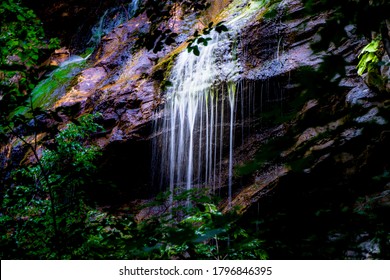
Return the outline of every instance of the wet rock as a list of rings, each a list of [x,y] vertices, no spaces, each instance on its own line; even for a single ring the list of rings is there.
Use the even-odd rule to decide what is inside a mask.
[[[319,104],[318,100],[314,99],[307,101],[303,108],[302,109],[298,114],[299,115],[303,115],[307,113],[307,112],[313,108],[317,107]]]
[[[289,149],[281,153],[282,156],[285,157],[292,153],[300,146],[304,143],[305,143],[314,139],[322,134],[326,132],[333,131],[345,123],[345,119],[341,118],[343,119],[336,120],[338,121],[331,122],[325,126],[317,127],[313,128],[313,127],[308,128],[302,133],[296,137],[297,139],[296,143]],[[332,145],[333,143],[331,139],[330,141],[324,144],[320,144],[311,148],[313,150],[320,150],[318,149],[329,147],[326,145]],[[318,148],[313,148],[316,147]]]
[[[380,249],[379,245],[376,241],[372,240],[368,240],[370,241],[361,242],[363,243],[359,244],[359,248],[362,250],[362,254],[364,258],[365,259],[372,259],[373,256],[378,254],[380,253]]]
[[[257,176],[254,184],[250,186],[243,189],[236,194],[232,200],[231,205],[226,201],[221,205],[222,211],[224,213],[228,212],[232,208],[237,208],[239,214],[243,214],[251,205],[255,203],[261,198],[274,189],[277,185],[280,179],[285,176],[289,173],[290,169],[284,166],[277,166]]]
[[[49,65],[52,66],[58,66],[70,58],[70,50],[64,47],[63,48],[55,50],[53,54],[51,55]]]
[[[98,88],[103,79],[108,75],[103,67],[96,67],[94,68],[90,68],[83,71],[81,73],[77,78],[77,84],[71,88],[68,92],[57,101],[54,106],[55,108],[62,107],[71,107],[76,105],[74,104],[81,104],[80,108],[83,109],[86,101]]]
[[[368,112],[364,115],[360,117],[355,118],[355,121],[358,123],[368,123],[372,122],[376,123],[380,125],[384,125],[388,123],[387,122],[383,117],[379,116],[378,117],[379,111],[380,110],[376,107],[374,107]]]
[[[340,162],[344,164],[345,163],[352,161],[354,158],[354,156],[352,154],[348,153],[342,153],[340,154],[335,156],[334,158],[336,162]]]
[[[92,35],[91,31],[93,26],[108,9],[124,3],[117,0],[101,0],[98,4],[93,0],[43,0],[41,1],[30,1],[26,2],[26,5],[32,8],[43,23],[46,35],[50,38],[59,37],[63,45],[69,46],[72,53],[76,51],[83,51],[86,47]]]
[[[65,95],[55,104],[56,108],[79,105],[81,114],[97,111],[103,113],[103,123],[106,131],[95,140],[104,149],[115,145],[124,145],[134,140],[146,140],[151,138],[150,127],[155,117],[154,111],[165,101],[160,83],[177,53],[185,49],[185,45],[168,47],[162,51],[157,53],[140,48],[135,48],[139,33],[147,31],[151,24],[145,13],[141,15],[124,23],[102,38],[101,43],[89,60],[90,65],[79,75]],[[258,81],[279,78],[290,85],[297,81],[289,81],[291,73],[303,66],[317,66],[321,60],[320,55],[312,52],[310,45],[316,38],[316,34],[326,21],[326,15],[305,16],[300,1],[294,0],[281,3],[286,13],[280,13],[276,19],[270,20],[259,19],[249,23],[240,34],[240,45],[236,48],[239,66],[235,72],[230,70],[238,65],[218,61],[222,77],[236,81],[245,79]],[[354,127],[344,129],[342,133],[331,139],[327,137],[321,141],[311,141],[327,132],[334,132],[346,123],[346,118],[337,116],[337,121],[306,126],[291,137],[296,142],[280,155],[283,161],[298,149],[305,145],[304,157],[321,152],[309,167],[304,169],[308,173],[331,158],[339,164],[351,164],[355,156],[348,152],[332,155],[328,150],[341,147],[343,142],[357,138],[363,131]],[[232,206],[239,206],[241,215],[253,204],[276,188],[281,178],[289,174],[290,169],[279,162],[262,170],[258,170],[255,174],[252,182],[238,190],[232,201]],[[354,67],[349,67],[348,76],[341,84],[349,90],[343,106],[333,100],[329,100],[330,105],[346,111],[355,105],[367,108],[375,106],[372,99],[377,95],[363,84]],[[275,137],[280,133],[284,135],[288,129],[294,128],[294,124],[281,125],[268,133],[261,131],[249,141],[245,151],[247,155],[254,156],[262,141]],[[178,17],[174,24],[170,21],[175,32],[181,33],[178,42],[184,42],[197,24],[196,18],[192,14],[185,22]],[[361,41],[346,40],[346,44],[334,52],[343,55],[349,62],[356,58],[356,50]],[[320,98],[307,101],[297,115],[304,118],[307,113],[314,114],[323,110]],[[379,109],[374,107],[366,114],[354,120],[359,123],[376,122],[383,125],[387,122],[379,115]],[[225,43],[217,50],[223,58],[230,56],[231,43]],[[129,164],[138,160],[129,155],[123,162]],[[140,219],[154,213],[158,213],[159,209],[154,209],[149,213],[141,214]],[[346,29],[349,37],[355,36],[351,26]],[[230,208],[226,203],[221,206],[225,212]],[[120,154],[122,146],[118,146],[116,151]],[[383,68],[382,72],[387,73],[388,69]],[[351,168],[353,174],[357,169]]]
[[[381,77],[383,78],[385,85],[385,91],[388,93],[390,93],[390,65],[389,67],[390,60],[389,56],[386,54],[386,55],[382,57],[382,61],[386,63],[385,65],[381,66],[380,71]]]
[[[347,129],[341,133],[341,137],[346,140],[348,141],[352,139],[361,135],[363,130],[361,127],[360,129],[354,128],[349,128]]]
[[[346,98],[346,102],[352,105],[359,105],[363,107],[370,107],[373,105],[372,104],[369,100],[376,96],[374,92],[370,90],[367,86],[363,84],[363,85],[356,87],[355,87],[347,94]]]
[[[335,140],[329,140],[327,141],[323,141],[326,143],[318,144],[313,146],[305,153],[305,157],[306,157],[312,153],[314,151],[320,151],[328,148],[333,146],[335,144]]]
[[[314,66],[319,64],[320,60],[320,56],[313,53],[310,47],[313,37],[317,31],[325,22],[325,18],[322,14],[314,17],[303,17],[301,1],[283,1],[281,10],[285,9],[288,20],[262,21],[252,23],[243,31],[244,47],[246,54],[244,63],[246,67],[244,72],[244,76],[249,79],[258,79],[263,80],[288,73],[303,66]]]
[[[308,174],[312,172],[312,170],[313,170],[318,167],[318,165],[325,161],[326,159],[330,158],[331,154],[330,153],[326,153],[328,154],[325,154],[321,156],[317,159],[311,164],[310,168],[307,168],[302,171],[307,174]]]

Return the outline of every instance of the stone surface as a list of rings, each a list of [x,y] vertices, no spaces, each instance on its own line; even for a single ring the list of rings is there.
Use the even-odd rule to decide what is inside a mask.
[[[314,55],[310,47],[313,37],[318,30],[325,22],[325,17],[322,15],[311,17],[303,17],[300,1],[283,1],[280,10],[286,10],[291,17],[286,21],[281,15],[275,19],[268,22],[261,21],[250,23],[245,30],[243,38],[244,42],[244,48],[246,52],[245,61],[246,69],[244,74],[247,79],[264,80],[277,76],[286,74],[303,66],[316,66],[320,61],[319,55]]]
[[[102,81],[106,78],[107,74],[103,67],[97,67],[93,68],[90,68],[83,71],[77,76],[77,84],[71,88],[68,92],[57,101],[54,106],[55,108],[62,107],[69,107],[77,105],[75,104],[80,104],[80,108],[84,109],[85,103],[88,98],[96,91]]]
[[[255,183],[250,186],[245,188],[236,195],[233,199],[230,206],[226,200],[221,206],[223,214],[227,212],[233,208],[237,208],[238,214],[243,214],[252,204],[256,202],[264,196],[265,196],[270,192],[274,190],[278,183],[280,179],[288,174],[289,170],[286,166],[277,166],[273,168],[264,172],[260,175],[256,177]]]
[[[372,105],[368,100],[376,96],[375,93],[370,90],[367,86],[363,84],[362,86],[352,88],[346,97],[346,102],[351,104],[352,105],[360,105],[364,107],[371,107]]]
[[[380,110],[376,107],[375,107],[371,109],[364,115],[356,118],[355,121],[358,123],[367,123],[374,122],[380,125],[383,125],[387,123],[387,122],[383,117],[379,116],[378,117],[379,111]]]

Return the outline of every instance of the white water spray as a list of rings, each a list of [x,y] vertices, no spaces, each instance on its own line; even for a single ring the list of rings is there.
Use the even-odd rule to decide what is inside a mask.
[[[155,126],[156,131],[160,131],[162,136],[155,138],[155,152],[159,153],[161,188],[166,188],[168,184],[172,194],[177,187],[183,190],[189,190],[195,187],[206,186],[214,191],[225,183],[223,177],[228,176],[228,184],[229,206],[231,202],[233,178],[233,154],[235,117],[237,98],[237,85],[240,69],[240,65],[235,54],[237,31],[244,25],[245,18],[242,14],[227,23],[229,31],[221,34],[213,31],[208,35],[209,39],[207,46],[198,45],[200,53],[199,57],[186,51],[179,53],[169,79],[172,84],[166,94],[167,98],[163,115]],[[223,174],[224,159],[228,159],[228,174]]]
[[[233,77],[238,68],[228,55],[232,44],[231,34],[220,34],[214,31],[209,34],[211,39],[207,46],[200,46],[200,56],[195,55],[186,51],[179,54],[169,80],[173,85],[168,91],[165,112],[162,123],[158,128],[163,132],[159,144],[161,148],[161,157],[162,183],[165,188],[167,183],[172,193],[176,187],[190,191],[193,187],[208,186],[214,191],[224,182],[221,178],[221,160],[229,155],[229,185],[232,185],[233,151],[233,134],[235,103],[235,82],[227,82],[226,77]],[[228,148],[223,146],[224,143],[229,144]],[[224,110],[226,106],[230,107],[228,111]],[[224,142],[224,138],[230,139]],[[224,91],[229,88],[229,92]]]

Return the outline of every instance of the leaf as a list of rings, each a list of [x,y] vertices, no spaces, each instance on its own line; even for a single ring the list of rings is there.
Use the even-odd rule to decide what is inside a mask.
[[[199,44],[204,42],[206,40],[202,37],[201,37],[197,39],[197,43]]]
[[[35,54],[30,57],[34,60],[38,60],[38,58],[39,58],[37,54]]]
[[[360,54],[360,55],[365,53],[366,52],[373,53],[377,51],[378,50],[380,41],[378,40],[374,40],[372,41],[365,47],[363,49]]]
[[[13,115],[12,120],[13,122],[18,125],[21,124],[27,123],[28,120],[24,115],[18,114],[14,116]]]
[[[206,231],[201,235],[200,235],[193,241],[196,243],[198,243],[206,241],[219,235],[220,234],[225,232],[226,230],[222,228],[216,228],[218,229],[213,229]]]
[[[200,52],[198,46],[194,46],[196,47],[193,47],[193,51],[194,55],[199,56],[200,54]]]
[[[205,38],[201,38],[203,39],[202,42],[204,46],[207,46],[208,45],[208,41],[211,41],[213,39],[209,37]],[[199,41],[198,42],[199,44]]]
[[[18,16],[17,14],[17,19],[20,21],[24,22],[25,20],[25,18],[23,16],[19,14]]]
[[[361,57],[359,62],[357,66],[359,76],[360,75],[362,75],[368,68],[374,64],[379,62],[379,58],[377,57],[375,53],[369,52],[365,52]]]
[[[187,40],[187,42],[189,45],[190,47],[192,44],[196,39],[192,38],[192,39]]]
[[[163,81],[161,84],[161,88],[165,91],[168,87],[172,87],[173,85],[171,81],[167,80]]]
[[[228,28],[224,25],[220,25],[215,28],[216,32],[220,33],[225,32],[229,31],[228,30]]]

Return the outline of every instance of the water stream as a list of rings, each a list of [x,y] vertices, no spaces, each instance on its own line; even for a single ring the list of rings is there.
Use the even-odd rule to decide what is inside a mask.
[[[178,55],[169,79],[173,86],[167,89],[165,106],[162,118],[158,118],[155,126],[156,134],[160,133],[161,137],[156,137],[154,142],[156,157],[154,161],[155,169],[159,170],[158,183],[162,189],[168,188],[173,194],[176,188],[183,190],[190,190],[195,187],[206,186],[215,191],[227,183],[229,200],[231,202],[232,193],[233,165],[234,161],[233,152],[235,134],[237,97],[242,95],[242,87],[237,87],[241,68],[240,64],[235,55],[238,38],[238,33],[246,18],[240,13],[236,13],[240,15],[225,23],[230,31],[221,33],[213,31],[208,35],[210,39],[207,46],[199,45],[200,55],[196,56],[191,52],[184,51]],[[221,165],[227,160],[228,172]],[[224,178],[228,178],[227,182]]]

